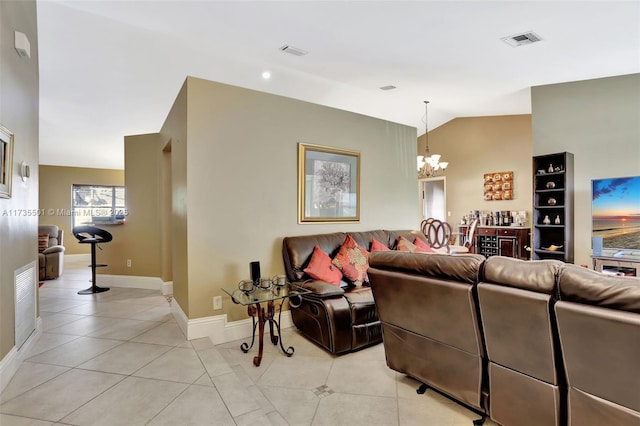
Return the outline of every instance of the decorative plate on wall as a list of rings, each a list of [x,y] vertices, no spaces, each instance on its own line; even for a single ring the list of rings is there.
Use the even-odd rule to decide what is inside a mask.
[[[499,200],[509,200],[513,199],[513,174],[512,170],[507,172],[497,172],[484,174],[483,187],[484,185],[484,201]]]

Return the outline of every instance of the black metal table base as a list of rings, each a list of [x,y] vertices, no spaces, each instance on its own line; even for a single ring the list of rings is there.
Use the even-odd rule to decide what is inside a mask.
[[[275,319],[275,303],[272,301],[268,301],[265,308],[262,304],[258,303],[248,306],[248,313],[252,318],[252,322],[253,330],[251,343],[249,346],[246,342],[242,343],[240,347],[245,354],[253,347],[255,340],[256,328],[258,328],[259,335],[258,340],[259,345],[258,350],[258,355],[253,358],[253,363],[256,367],[260,365],[263,355],[264,331],[264,327],[268,322],[269,328],[270,340],[273,345],[279,345],[281,350],[287,357],[291,357],[294,353],[295,349],[291,346],[285,349],[282,342],[280,325],[282,304],[281,302],[278,308],[278,320]],[[274,333],[274,325],[277,332],[277,334]],[[258,319],[256,322],[256,315]]]

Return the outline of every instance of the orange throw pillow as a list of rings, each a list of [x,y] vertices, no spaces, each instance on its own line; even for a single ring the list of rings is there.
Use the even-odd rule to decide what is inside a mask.
[[[345,277],[357,285],[367,280],[368,259],[369,254],[366,250],[359,246],[352,236],[348,235],[333,260],[332,263],[340,269]]]
[[[41,233],[39,234],[38,235],[38,252],[41,253],[48,248],[49,238],[49,233]]]
[[[339,286],[343,274],[337,267],[333,265],[331,259],[320,247],[316,245],[313,252],[309,265],[304,270],[305,273],[315,279],[327,282],[334,285]]]
[[[371,246],[371,252],[380,251],[390,251],[390,249],[384,244],[375,239],[373,239]]]
[[[399,251],[414,252],[425,253],[426,251],[418,247],[410,241],[404,237],[400,236],[397,241],[397,250]]]
[[[421,249],[425,252],[432,253],[436,253],[436,251],[420,238],[416,237],[413,243],[416,247]]]

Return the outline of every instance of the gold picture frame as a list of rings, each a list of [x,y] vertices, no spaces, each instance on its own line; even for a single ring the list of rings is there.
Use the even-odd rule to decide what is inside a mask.
[[[346,222],[358,222],[360,218],[360,152],[351,150],[303,143],[298,143],[298,223]]]
[[[5,126],[0,125],[0,198],[11,198],[13,167],[13,156],[14,134],[4,127]]]

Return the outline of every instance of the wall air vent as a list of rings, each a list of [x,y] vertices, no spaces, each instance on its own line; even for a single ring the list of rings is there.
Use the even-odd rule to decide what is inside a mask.
[[[531,31],[526,32],[502,38],[501,40],[514,47],[525,45],[530,44],[543,40],[540,36],[535,33]]]
[[[289,45],[285,45],[281,47],[280,46],[280,50],[287,53],[297,56],[303,56],[308,54],[309,52]]]

